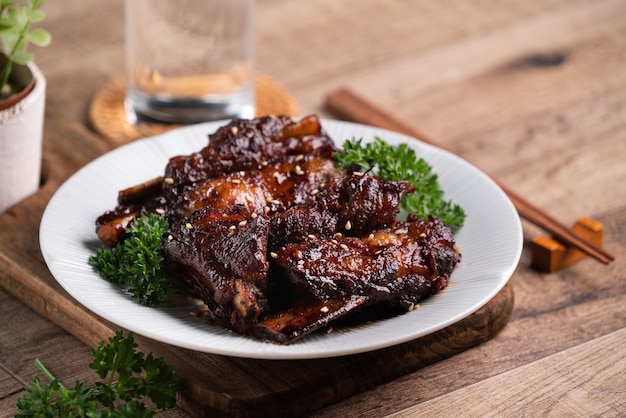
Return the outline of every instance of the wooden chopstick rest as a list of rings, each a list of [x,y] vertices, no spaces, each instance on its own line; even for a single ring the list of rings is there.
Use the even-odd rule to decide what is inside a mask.
[[[532,239],[532,266],[540,271],[553,272],[563,269],[574,264],[583,259],[587,256],[584,252],[574,247],[565,245],[561,242],[551,237],[541,236]],[[603,232],[603,224],[585,217],[580,217],[571,229],[577,234],[598,246],[602,248]]]

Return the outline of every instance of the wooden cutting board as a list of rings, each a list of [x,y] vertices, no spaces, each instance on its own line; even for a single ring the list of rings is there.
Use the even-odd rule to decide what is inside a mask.
[[[469,317],[436,333],[394,347],[356,355],[317,360],[263,360],[245,359],[195,352],[164,344],[137,336],[141,349],[166,358],[183,378],[185,387],[179,398],[179,407],[193,416],[295,416],[310,412],[437,362],[489,340],[507,324],[513,310],[514,294],[511,286],[507,285],[486,305]],[[39,248],[38,232],[42,214],[48,201],[61,184],[73,173],[88,162],[119,144],[103,138],[74,121],[65,120],[61,109],[49,109],[47,117],[48,129],[44,142],[44,169],[42,186],[37,193],[0,215],[0,284],[16,297],[90,346],[95,348],[100,341],[112,336],[119,327],[100,318],[81,306],[60,287],[48,271]]]

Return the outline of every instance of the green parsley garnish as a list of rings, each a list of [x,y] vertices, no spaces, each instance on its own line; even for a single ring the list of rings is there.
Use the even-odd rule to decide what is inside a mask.
[[[129,236],[123,241],[111,248],[105,247],[99,248],[94,256],[89,256],[89,264],[104,278],[110,282],[126,286],[128,291],[133,299],[146,306],[152,306],[161,302],[170,286],[170,281],[164,270],[164,260],[160,252],[162,236],[168,231],[169,225],[167,219],[155,214],[148,214],[137,217],[131,224],[129,230]]]
[[[149,398],[158,409],[164,410],[174,407],[176,402],[176,393],[179,388],[179,379],[171,367],[163,359],[153,357],[151,353],[146,356],[136,350],[137,346],[131,333],[124,337],[122,331],[118,331],[114,337],[110,337],[107,344],[102,340],[98,348],[91,351],[94,359],[88,366],[97,373],[101,380],[90,388],[86,381],[76,381],[74,389],[68,389],[47,369],[38,358],[35,362],[50,383],[46,385],[36,375],[26,388],[26,394],[18,400],[16,417],[85,417],[152,417],[155,413],[143,403]]]
[[[430,165],[423,158],[417,158],[414,150],[404,143],[394,147],[380,138],[376,137],[372,143],[363,144],[361,139],[345,140],[342,151],[333,153],[339,167],[367,172],[385,179],[393,181],[406,180],[418,187],[416,192],[404,196],[401,202],[401,208],[408,213],[413,213],[424,219],[431,215],[439,218],[444,223],[452,228],[462,227],[466,214],[460,206],[444,199],[444,193],[437,182],[437,175],[433,173]]]

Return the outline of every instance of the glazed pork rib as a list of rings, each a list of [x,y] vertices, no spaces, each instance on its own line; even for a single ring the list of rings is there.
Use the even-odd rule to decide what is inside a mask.
[[[333,141],[323,132],[319,119],[315,116],[308,116],[297,122],[286,116],[270,116],[251,120],[235,119],[209,136],[209,144],[199,152],[172,158],[166,167],[164,177],[165,198],[171,201],[176,201],[179,194],[187,188],[205,180],[240,171],[258,170],[274,162],[282,160],[289,155],[296,156],[305,155],[330,157],[335,148]]]
[[[406,222],[398,222],[399,205],[403,195],[415,191],[415,187],[406,181],[392,182],[364,173],[351,173],[335,167],[333,142],[324,132],[317,117],[311,115],[296,122],[284,116],[234,121],[210,134],[208,145],[198,152],[170,159],[162,176],[119,192],[116,208],[101,215],[96,222],[98,237],[110,247],[125,238],[126,228],[142,213],[158,213],[170,220],[170,231],[163,240],[162,250],[171,275],[188,284],[207,306],[210,320],[238,332],[282,344],[289,344],[330,323],[373,306],[395,311],[409,310],[421,300],[443,289],[460,258],[451,231],[434,217],[426,221],[410,216]]]
[[[273,217],[270,232],[270,249],[276,249],[288,244],[301,241],[310,236],[329,237],[337,233],[348,236],[361,236],[375,230],[388,227],[394,224],[399,212],[399,204],[403,195],[415,191],[415,186],[405,181],[393,182],[363,173],[345,173],[308,196],[307,201],[302,205],[294,207]]]
[[[201,183],[183,193],[179,202],[168,213],[169,219],[175,219],[170,234],[163,244],[164,256],[179,277],[195,290],[209,309],[212,319],[238,332],[247,333],[259,317],[267,313],[268,264],[267,260],[269,231],[271,222],[269,217],[290,207],[304,202],[325,184],[331,183],[336,176],[344,175],[343,171],[334,168],[332,159],[300,156],[289,158],[261,169],[233,173]]]
[[[363,237],[353,237],[337,236],[325,239],[310,238],[302,242],[288,245],[275,252],[276,256],[271,261],[273,273],[287,281],[296,294],[303,294],[315,300],[321,301],[331,298],[342,298],[353,295],[365,295],[373,302],[383,301],[402,308],[407,308],[421,299],[446,287],[448,279],[458,260],[458,253],[449,229],[436,218],[431,218],[427,221],[399,222],[390,229],[374,231]]]
[[[205,181],[232,173],[251,170],[258,170],[291,156],[295,159],[302,156],[330,158],[335,147],[331,138],[326,135],[317,116],[311,115],[295,121],[286,116],[269,116],[250,120],[235,119],[208,136],[208,144],[199,151],[191,154],[171,158],[165,168],[164,175],[146,182],[120,191],[118,195],[118,203],[117,207],[102,214],[96,221],[96,231],[100,240],[108,246],[113,246],[126,236],[125,232],[133,219],[143,213],[170,213],[175,206],[185,204],[178,202],[188,190]]]
[[[392,311],[410,310],[421,300],[432,295],[446,287],[449,277],[460,258],[451,231],[435,218],[431,218],[427,221],[419,220],[395,224],[392,229],[374,231],[362,238],[338,236],[324,239],[311,238],[299,243],[287,245],[274,253],[270,269],[272,275],[281,281],[283,299],[273,303],[286,306],[282,310],[269,316],[255,327],[256,335],[283,344],[288,344],[340,317],[367,306],[380,305]]]
[[[334,161],[327,157],[297,155],[284,157],[284,159],[261,168],[247,171],[238,171],[198,183],[182,192],[177,201],[168,208],[168,215],[172,217],[188,216],[200,208],[208,206],[218,209],[227,209],[237,205],[246,207],[250,213],[274,213],[281,212],[289,208],[303,204],[324,185],[330,183],[336,178],[344,175],[343,171],[334,167]]]
[[[407,182],[392,182],[364,174],[344,175],[322,186],[318,183],[319,193],[306,193],[305,203],[277,213],[254,210],[254,201],[228,208],[208,205],[177,221],[163,246],[165,258],[175,266],[176,275],[192,287],[208,307],[212,320],[236,331],[283,344],[289,344],[337,319],[364,307],[378,304],[393,310],[407,309],[422,299],[444,288],[450,274],[458,260],[451,231],[434,218],[428,221],[414,220],[404,223],[396,222],[399,202],[403,194],[414,190]],[[262,169],[248,173],[261,175]]]
[[[163,240],[163,253],[174,275],[189,285],[207,306],[212,320],[241,333],[246,333],[268,309],[267,294],[267,278],[268,264],[266,256],[269,219],[264,215],[252,217],[245,208],[237,207],[230,211],[216,210],[206,207],[194,212],[190,217],[178,219],[171,227],[169,235]]]

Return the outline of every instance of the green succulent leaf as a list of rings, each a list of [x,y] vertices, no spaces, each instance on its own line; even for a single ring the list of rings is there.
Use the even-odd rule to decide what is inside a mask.
[[[13,21],[16,27],[21,26],[23,25],[25,21],[25,17],[23,12],[22,11],[22,10],[11,7],[7,9],[8,16],[11,21]]]
[[[13,63],[25,65],[34,60],[34,54],[28,50],[29,44],[31,44],[42,47],[46,46],[50,43],[51,37],[49,32],[40,28],[31,29],[31,24],[43,21],[46,15],[40,8],[47,0],[24,0],[18,1],[0,0],[0,43],[2,51],[7,58],[7,62],[0,70],[0,91],[4,91],[4,87],[8,82]]]
[[[25,35],[28,42],[32,43],[40,47],[44,47],[48,45],[51,41],[51,36],[48,31],[41,28],[37,28]]]
[[[8,18],[3,16],[4,17],[0,17],[0,31],[5,31],[11,29],[13,26],[13,21]]]
[[[44,20],[46,15],[43,11],[39,10],[23,9],[24,14],[24,18],[32,23],[40,22],[40,21]]]

